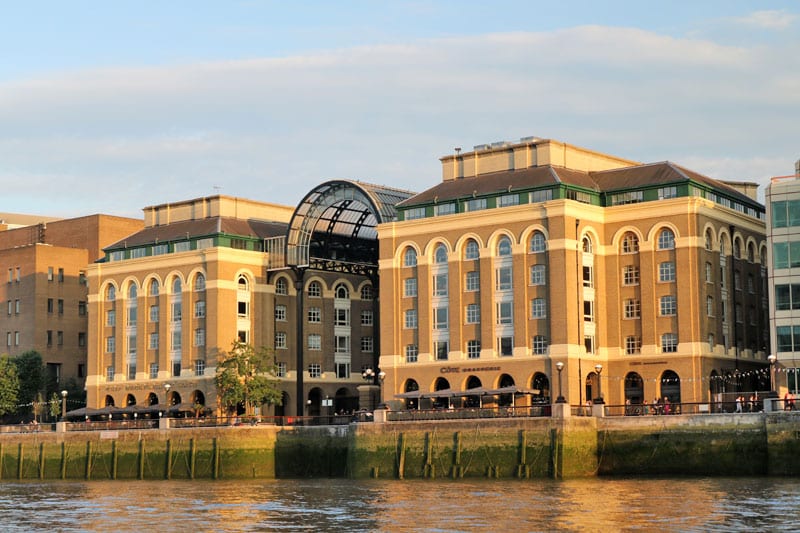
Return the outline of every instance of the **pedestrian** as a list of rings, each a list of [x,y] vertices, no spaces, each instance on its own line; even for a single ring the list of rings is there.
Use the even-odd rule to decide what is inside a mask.
[[[738,413],[742,413],[742,397],[741,395],[736,397],[735,404],[735,412]]]

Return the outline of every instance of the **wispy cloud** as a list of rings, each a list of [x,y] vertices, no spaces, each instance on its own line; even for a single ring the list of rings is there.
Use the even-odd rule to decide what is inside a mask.
[[[735,23],[745,26],[768,30],[785,30],[791,27],[797,19],[797,15],[783,10],[765,10],[754,12],[742,17],[735,17],[730,19]]]
[[[335,177],[354,178],[418,190],[433,186],[440,177],[438,157],[455,147],[536,134],[643,161],[671,159],[716,177],[754,179],[789,172],[800,142],[796,119],[800,112],[800,50],[789,45],[731,46],[699,38],[682,39],[631,28],[587,26],[541,33],[517,32],[410,42],[402,45],[364,46],[290,57],[191,63],[171,66],[82,70],[0,84],[0,180],[16,183],[10,197],[19,206],[25,198],[46,198],[24,208],[62,203],[61,215],[103,211],[135,215],[145,205],[212,194],[218,184],[224,193],[293,205],[318,182]]]

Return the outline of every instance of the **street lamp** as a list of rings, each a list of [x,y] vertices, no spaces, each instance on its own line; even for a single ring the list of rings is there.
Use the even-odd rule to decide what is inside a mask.
[[[66,421],[66,399],[68,394],[68,390],[63,390],[61,391],[62,401],[62,411],[61,418],[62,416],[62,421]]]
[[[556,403],[566,403],[566,401],[562,394],[562,383],[561,374],[564,367],[564,363],[560,361],[556,363],[556,368],[558,372],[558,395]]]
[[[369,381],[373,379],[375,375],[375,374],[374,370],[370,367],[365,369],[362,372],[362,377],[365,381]]]
[[[775,385],[774,366],[777,360],[777,356],[774,354],[769,354],[768,359],[770,366],[770,390],[773,394],[775,391]]]
[[[603,367],[602,365],[598,363],[594,367],[597,374],[597,396],[594,401],[595,404],[603,404],[604,402],[601,391],[601,374]]]

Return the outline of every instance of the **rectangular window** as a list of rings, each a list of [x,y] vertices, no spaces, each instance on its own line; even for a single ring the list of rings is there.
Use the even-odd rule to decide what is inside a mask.
[[[115,353],[115,337],[111,336],[106,338],[106,353]]]
[[[417,297],[417,278],[406,278],[404,281],[404,297]]]
[[[449,353],[449,341],[438,341],[433,343],[434,347],[434,352],[436,360],[447,360]]]
[[[171,305],[172,317],[172,322],[180,322],[182,317],[182,306],[181,302],[176,302]]]
[[[157,244],[159,245],[154,245],[152,249],[154,251],[152,252],[154,256],[167,254],[169,252],[169,248],[167,244]]]
[[[7,303],[8,310],[8,314],[9,316],[12,315],[13,311],[13,304],[12,300],[8,300]]]
[[[275,332],[275,349],[287,349],[287,337],[285,332]]]
[[[676,186],[669,186],[667,187],[663,187],[658,189],[658,199],[661,200],[673,198],[676,198],[678,195]]]
[[[626,299],[624,302],[624,315],[625,319],[636,319],[640,318],[640,301],[637,299]]]
[[[448,329],[448,307],[438,307],[433,309],[433,329],[441,330]]]
[[[706,308],[707,316],[712,317],[714,316],[714,298],[711,296],[707,296],[706,301]]]
[[[205,328],[198,328],[194,330],[194,347],[201,347],[205,346]]]
[[[313,307],[308,309],[308,323],[321,323],[321,308]]]
[[[173,376],[177,377],[181,375],[181,361],[179,360],[173,360],[172,363],[172,376]]]
[[[81,316],[86,316],[87,314],[87,302],[85,301],[79,301],[78,304],[78,315]]]
[[[479,340],[471,340],[467,342],[467,355],[468,359],[480,359],[481,345]]]
[[[316,351],[321,350],[321,334],[308,334],[307,341],[308,349]]]
[[[12,334],[11,332],[7,332],[7,345],[8,347],[12,346]]]
[[[361,310],[361,326],[373,326],[374,321],[373,318],[373,310]]]
[[[361,351],[365,353],[373,353],[373,337],[368,336],[361,338]]]
[[[545,189],[543,190],[538,190],[530,192],[529,195],[530,202],[533,203],[542,202],[552,200],[552,189]]]
[[[440,216],[452,214],[456,212],[456,207],[455,203],[449,202],[451,203],[436,204],[434,207],[434,216]]]
[[[588,300],[583,301],[584,317],[584,321],[589,322],[594,322],[594,316],[595,318],[594,309],[594,301]]]
[[[500,302],[496,304],[497,312],[497,325],[513,325],[513,302]]]
[[[626,354],[630,355],[637,354],[641,353],[641,337],[635,336],[627,336],[626,339]]]
[[[47,278],[48,281],[53,281],[54,277],[54,271],[53,267],[48,267]]]
[[[639,271],[639,267],[632,265],[626,265],[623,269],[623,285],[628,286],[634,285],[638,285],[640,280]]]
[[[19,331],[15,331],[14,334],[14,344],[15,346],[19,346],[20,344],[20,335]]]
[[[86,333],[84,332],[79,332],[78,335],[78,346],[81,347],[85,347],[86,345]]]
[[[159,334],[155,332],[149,334],[149,349],[153,350],[158,349],[159,343]]]
[[[150,308],[149,316],[150,322],[154,323],[158,323],[159,319],[159,306],[157,305],[151,305]]]
[[[284,305],[275,305],[275,320],[278,321],[285,322],[287,319],[287,307]]]
[[[468,292],[474,292],[480,290],[480,283],[479,272],[475,271],[470,271],[465,274],[465,290]]]
[[[411,345],[406,345],[405,350],[406,362],[410,363],[418,361],[418,346],[415,344],[409,344]]]
[[[344,354],[351,354],[351,340],[349,335],[336,335],[334,338],[334,347],[335,353]]]
[[[309,377],[312,378],[317,378],[321,377],[321,365],[318,363],[312,363],[308,365]]]
[[[136,362],[132,362],[128,364],[127,369],[127,378],[130,382],[131,381],[135,380],[136,374]]]
[[[57,345],[62,346],[63,344],[63,331],[57,331]]]
[[[512,266],[505,266],[496,269],[496,291],[503,291],[512,290],[513,287],[512,282]]]
[[[503,207],[519,205],[519,194],[505,194],[507,195],[502,195],[498,197],[496,203],[497,207]]]
[[[546,268],[545,265],[532,265],[530,269],[530,285],[545,285],[545,272]]]
[[[595,337],[592,335],[584,335],[584,342],[585,350],[587,354],[595,354]]]
[[[285,378],[287,374],[287,363],[285,362],[278,362],[277,365],[276,377],[283,378]]]
[[[465,211],[470,212],[472,211],[483,210],[487,208],[487,201],[484,197],[479,199],[472,199],[468,200],[465,204]]]
[[[433,296],[447,296],[448,292],[448,274],[437,274],[433,276]]]
[[[543,355],[547,354],[548,344],[547,336],[538,335],[534,336],[532,344],[533,346],[533,353],[537,355]]]
[[[351,368],[350,363],[335,363],[336,377],[342,379],[346,379],[350,378]]]
[[[625,205],[635,203],[639,203],[643,201],[643,191],[629,191],[629,192],[614,194],[611,197],[611,206],[620,205]]]
[[[403,220],[411,220],[424,218],[426,216],[425,207],[419,207],[407,209],[403,211]]]
[[[531,301],[531,319],[540,319],[546,317],[546,300],[542,298],[537,298]]]
[[[181,252],[190,251],[191,247],[190,242],[186,241],[182,241],[174,244],[174,252]]]
[[[180,329],[172,331],[172,345],[171,347],[173,351],[180,351],[182,347],[182,331]]]
[[[199,359],[194,361],[194,374],[197,376],[203,376],[205,372],[205,360],[201,359]]]
[[[201,250],[199,249],[204,249],[213,247],[214,245],[214,239],[212,238],[204,238],[202,239],[198,239],[196,242],[196,249]]]
[[[583,280],[583,287],[594,287],[593,276],[593,267],[589,266],[582,266]]]
[[[15,307],[15,314],[18,315],[20,314],[20,308],[21,304],[19,299],[15,299],[15,303],[14,301]]]
[[[411,309],[404,312],[404,329],[416,329],[418,326],[417,316],[417,312],[415,309]]]
[[[106,369],[106,377],[107,381],[114,381],[115,374],[115,370],[113,366],[108,366]]]
[[[673,333],[666,333],[661,336],[662,352],[667,353],[672,353],[677,352],[677,347],[678,343],[677,339],[677,335]]]
[[[130,306],[127,309],[127,326],[135,326],[137,322],[137,308]]]
[[[466,308],[466,324],[476,324],[480,323],[480,304],[468,304]]]
[[[145,257],[147,253],[147,249],[143,247],[139,247],[141,248],[135,248],[130,251],[130,255],[132,259]]]
[[[195,302],[194,307],[194,318],[205,318],[206,314],[206,303],[203,299]]]
[[[675,281],[675,262],[663,262],[659,264],[659,282],[670,282]]]
[[[667,295],[660,298],[660,316],[672,316],[676,314],[676,297],[671,295]]]
[[[513,337],[509,336],[498,337],[498,354],[504,357],[508,357],[513,355]]]
[[[52,298],[48,298],[47,301],[47,313],[50,314],[54,313],[54,299]]]
[[[62,299],[58,299],[57,302],[57,311],[59,315],[63,315],[64,311],[64,300]]]
[[[46,344],[48,347],[52,346],[53,340],[53,334],[52,330],[47,330],[46,333]]]
[[[334,311],[334,326],[350,326],[350,309],[335,308]]]

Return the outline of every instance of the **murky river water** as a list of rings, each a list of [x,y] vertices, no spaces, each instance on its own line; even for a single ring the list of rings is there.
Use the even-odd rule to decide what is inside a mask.
[[[672,479],[598,479],[559,481],[357,481],[347,480],[207,481],[0,482],[0,529],[4,531],[101,531],[139,532],[272,531],[572,531],[795,531],[800,529],[800,480],[775,478],[720,478]]]

